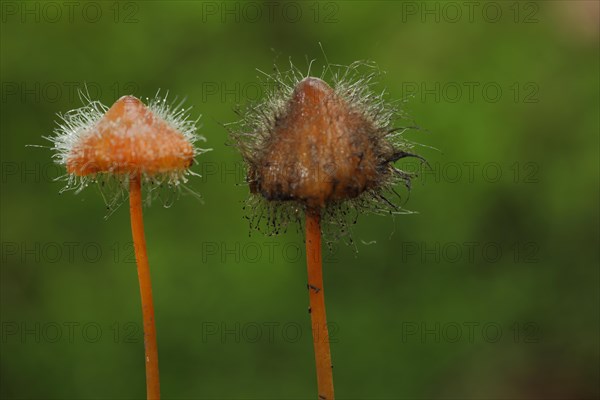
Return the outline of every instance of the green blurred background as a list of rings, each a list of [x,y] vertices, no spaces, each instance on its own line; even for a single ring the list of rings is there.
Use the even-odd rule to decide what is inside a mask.
[[[110,106],[120,95],[153,96],[159,88],[184,98],[202,116],[202,133],[213,151],[199,157],[190,187],[204,196],[204,205],[191,196],[183,196],[169,209],[156,204],[144,212],[154,290],[163,394],[164,398],[289,399],[317,397],[302,238],[295,230],[272,239],[250,231],[241,206],[247,195],[238,153],[228,145],[223,124],[237,119],[233,109],[259,97],[257,68],[270,72],[274,63],[285,69],[289,56],[303,72],[314,57],[313,71],[319,71],[324,62],[319,41],[331,63],[348,64],[361,58],[375,61],[385,72],[377,89],[387,89],[390,99],[407,99],[405,109],[422,129],[406,137],[441,150],[419,149],[432,165],[415,183],[406,207],[419,213],[394,218],[361,215],[353,233],[358,252],[345,245],[335,246],[325,260],[325,282],[337,397],[361,399],[590,399],[599,397],[599,220],[598,209],[599,55],[597,2],[496,2],[492,3],[359,1],[355,2],[26,2],[3,1],[1,35],[1,226],[2,258],[0,295],[2,327],[0,385],[1,398],[142,398],[145,394],[143,348],[138,282],[131,252],[128,209],[123,206],[107,220],[104,202],[96,189],[58,195],[63,184],[52,180],[63,172],[51,163],[51,150],[26,145],[47,145],[58,114],[81,105],[76,93],[86,83],[91,96]]]

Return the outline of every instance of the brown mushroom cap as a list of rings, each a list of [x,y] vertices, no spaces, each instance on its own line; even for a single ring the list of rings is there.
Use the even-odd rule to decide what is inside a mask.
[[[132,96],[124,96],[119,99],[94,126],[75,143],[66,160],[67,171],[72,174],[83,176],[102,172],[119,173],[144,173],[150,175],[168,172],[185,170],[193,163],[194,151],[192,143],[180,132],[171,126],[168,122],[156,115],[138,99]]]
[[[294,200],[302,202],[311,207],[324,207],[327,203],[354,198],[377,183],[377,169],[376,144],[370,139],[375,128],[360,112],[354,110],[321,79],[309,77],[299,82],[295,88],[284,114],[277,122],[270,138],[256,162],[249,170],[250,188],[252,192],[262,194],[267,200]]]

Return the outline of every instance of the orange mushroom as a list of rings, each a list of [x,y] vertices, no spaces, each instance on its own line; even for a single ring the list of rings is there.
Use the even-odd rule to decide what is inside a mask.
[[[185,110],[174,111],[161,100],[154,101],[147,106],[134,96],[123,96],[109,109],[98,103],[93,103],[65,115],[53,140],[58,153],[59,163],[66,165],[69,180],[95,178],[101,175],[113,176],[128,182],[131,224],[141,296],[144,334],[147,399],[160,399],[160,391],[157,343],[150,273],[144,231],[142,208],[142,179],[166,176],[176,184],[186,174],[199,150],[194,147],[195,136],[195,124],[186,119]]]
[[[399,137],[402,129],[394,129],[392,123],[397,110],[369,88],[372,75],[364,76],[357,72],[360,63],[332,73],[335,85],[332,87],[318,77],[302,77],[294,67],[287,73],[276,72],[272,77],[274,90],[260,104],[252,106],[242,121],[242,129],[232,132],[232,136],[241,152],[248,169],[247,180],[254,201],[249,204],[260,204],[250,223],[260,227],[261,219],[266,219],[266,225],[278,234],[281,216],[300,220],[302,212],[305,217],[306,251],[310,308],[317,376],[318,398],[322,400],[334,400],[332,365],[324,298],[321,251],[321,219],[334,217],[337,225],[346,223],[334,214],[340,210],[345,215],[349,207],[361,211],[372,209],[377,212],[387,208],[391,213],[401,212],[401,208],[388,199],[386,192],[397,194],[392,188],[395,183],[402,182],[409,186],[411,174],[395,168],[393,164],[398,159],[415,155],[408,152],[410,145]]]

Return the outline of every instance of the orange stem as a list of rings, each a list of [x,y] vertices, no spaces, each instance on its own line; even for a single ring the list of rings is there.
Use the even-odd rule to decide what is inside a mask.
[[[142,207],[141,181],[139,173],[130,177],[130,205],[131,225],[137,265],[139,283],[140,287],[144,334],[147,398],[154,400],[160,399],[160,391],[156,332],[150,273],[145,240]]]
[[[323,285],[321,248],[320,210],[308,210],[306,214],[306,245],[309,299],[316,366],[318,390],[318,398],[321,400],[330,400],[334,399],[334,393],[331,356],[329,342],[329,336],[327,324]]]

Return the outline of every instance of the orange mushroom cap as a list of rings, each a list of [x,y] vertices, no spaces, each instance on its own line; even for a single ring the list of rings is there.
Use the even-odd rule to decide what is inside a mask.
[[[82,176],[105,172],[119,174],[142,173],[150,175],[187,170],[192,164],[195,153],[193,145],[187,137],[133,96],[123,96],[105,113],[103,117],[75,142],[66,158],[67,173]]]
[[[375,185],[378,177],[377,145],[370,140],[370,133],[376,129],[362,114],[353,110],[329,85],[319,78],[309,77],[298,82],[288,103],[287,112],[281,116],[273,130],[273,134],[257,163],[249,172],[251,191],[260,193],[269,200],[298,200],[312,207],[323,207],[330,202],[354,198],[364,191]]]

